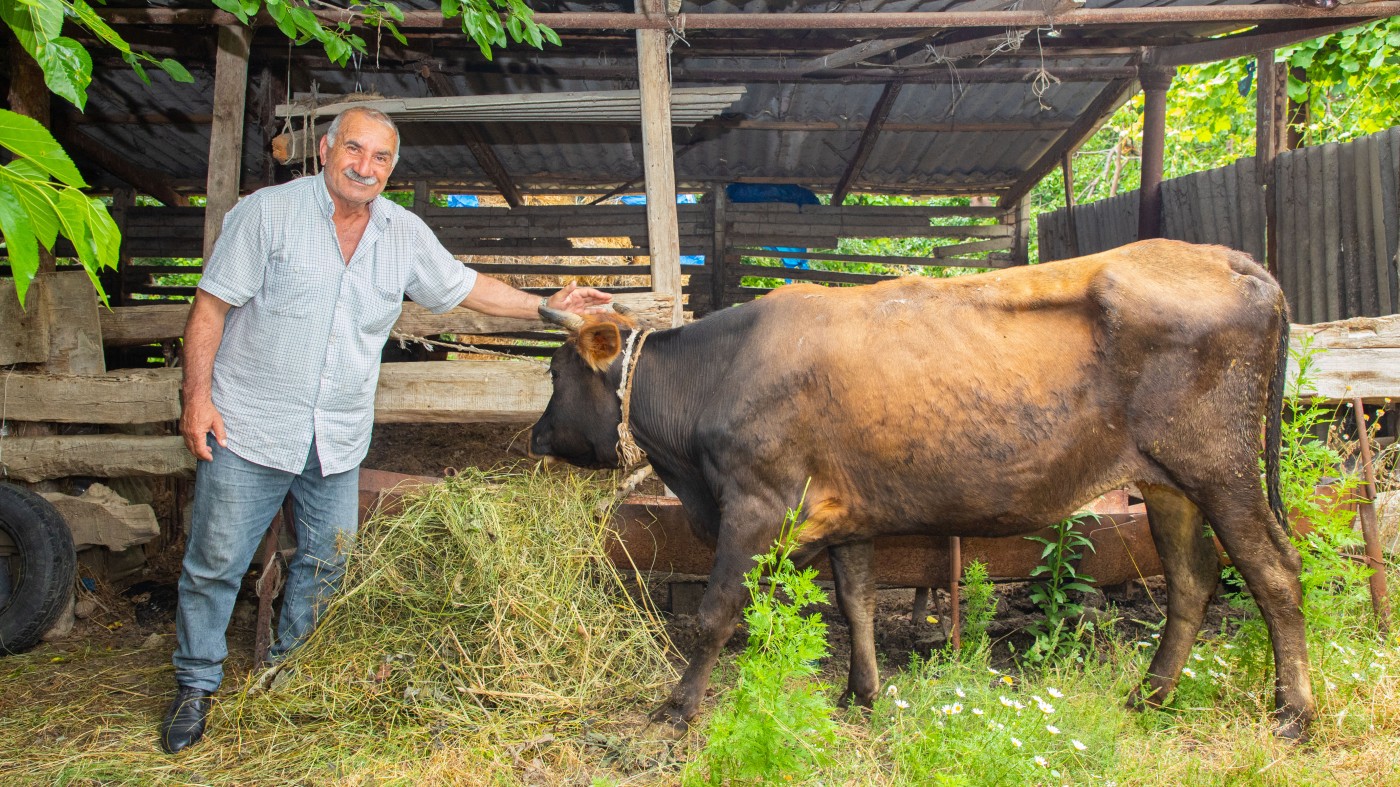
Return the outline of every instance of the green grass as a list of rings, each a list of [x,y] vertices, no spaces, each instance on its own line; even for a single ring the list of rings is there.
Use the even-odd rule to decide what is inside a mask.
[[[689,737],[673,742],[644,722],[674,679],[660,622],[626,590],[636,579],[610,570],[592,510],[608,491],[560,476],[468,474],[446,484],[365,530],[343,593],[314,639],[293,660],[287,680],[259,693],[246,663],[234,663],[203,743],[173,758],[157,751],[156,726],[173,687],[168,642],[140,650],[71,644],[0,660],[0,773],[5,784],[386,784],[676,784],[704,747],[713,699]],[[1122,707],[1130,688],[1141,680],[1155,641],[1127,639],[1102,626],[1080,663],[1024,672],[991,672],[985,650],[959,657],[936,654],[900,670],[883,670],[882,692],[873,710],[836,713],[836,737],[820,769],[779,783],[838,785],[1400,785],[1400,640],[1375,633],[1366,607],[1351,605],[1332,628],[1309,630],[1312,678],[1319,705],[1311,742],[1297,746],[1272,738],[1272,688],[1266,639],[1250,605],[1235,609],[1224,633],[1201,640],[1181,686],[1164,709],[1139,713]],[[737,680],[733,656],[726,655],[714,677],[720,702]]]

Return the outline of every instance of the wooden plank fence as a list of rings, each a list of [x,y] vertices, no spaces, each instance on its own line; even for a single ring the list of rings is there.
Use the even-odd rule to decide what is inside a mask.
[[[769,289],[756,285],[755,278],[799,280],[845,285],[876,282],[893,276],[820,271],[829,262],[879,263],[900,274],[931,266],[1004,267],[1025,262],[1017,210],[985,206],[837,206],[731,202],[677,205],[680,254],[701,262],[682,264],[686,309],[698,317],[717,308],[753,299]],[[543,206],[457,208],[421,207],[416,210],[448,250],[457,255],[514,258],[507,262],[468,261],[490,275],[531,276],[527,290],[547,291],[584,276],[591,285],[619,294],[651,291],[645,205],[551,205]],[[122,263],[118,274],[125,305],[186,298],[195,292],[192,283],[156,284],[154,277],[177,273],[202,273],[203,208],[128,207],[123,214]],[[935,238],[944,242],[927,257],[845,254],[832,251],[843,238]],[[784,258],[817,261],[812,269],[756,270]],[[184,258],[193,264],[171,264],[167,258]],[[560,258],[580,260],[578,265],[561,263]]]
[[[1400,313],[1400,131],[1400,126],[1346,143],[1333,143],[1280,153],[1275,164],[1275,207],[1277,214],[1278,278],[1290,302],[1295,323],[1322,323],[1356,317],[1373,317]],[[1162,185],[1163,236],[1187,241],[1220,244],[1245,251],[1261,261],[1265,253],[1264,197],[1252,156],[1225,167],[1164,181]],[[1042,261],[1098,252],[1136,240],[1138,195],[1136,191],[1072,208],[1078,238],[1070,238],[1070,213],[1063,209],[1040,215],[1038,238]]]

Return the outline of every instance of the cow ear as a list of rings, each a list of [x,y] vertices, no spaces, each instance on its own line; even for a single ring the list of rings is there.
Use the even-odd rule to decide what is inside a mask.
[[[580,354],[590,367],[599,372],[606,370],[621,351],[621,337],[619,327],[610,321],[591,322],[581,330],[577,339],[577,347]]]

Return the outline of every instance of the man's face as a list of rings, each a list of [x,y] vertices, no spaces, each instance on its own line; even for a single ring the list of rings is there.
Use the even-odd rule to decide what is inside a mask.
[[[321,138],[320,149],[327,188],[332,197],[351,204],[367,204],[382,192],[393,169],[397,140],[395,132],[385,124],[359,113],[352,113],[342,118],[334,146],[330,145],[327,137]]]

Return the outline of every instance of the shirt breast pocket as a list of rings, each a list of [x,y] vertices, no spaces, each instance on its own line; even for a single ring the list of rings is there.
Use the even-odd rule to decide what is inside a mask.
[[[313,263],[274,257],[269,263],[260,295],[261,306],[271,313],[285,316],[304,317],[313,313],[324,296],[318,290],[318,282],[324,286]]]
[[[386,292],[377,285],[366,286],[359,299],[362,318],[365,331],[372,335],[382,334],[386,336],[401,313],[403,301],[402,291]]]

